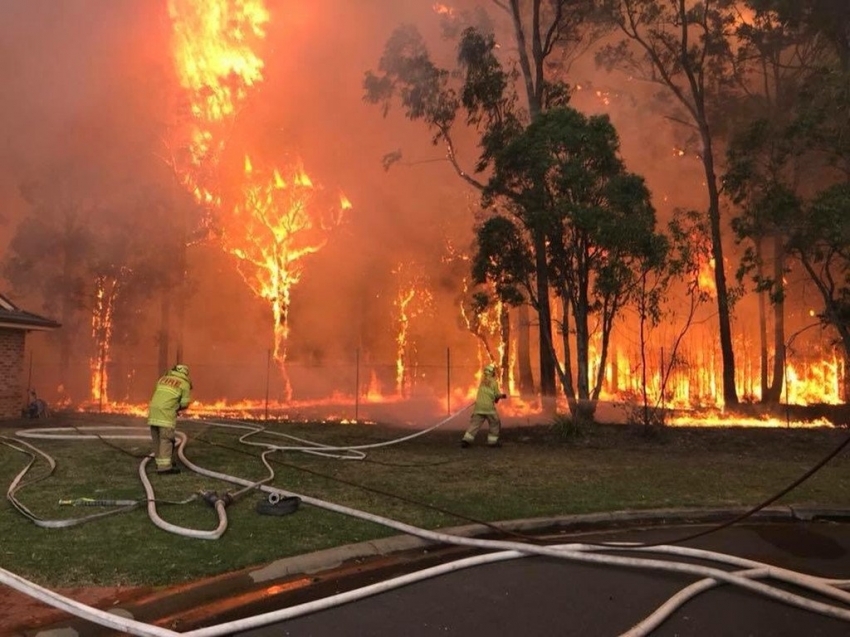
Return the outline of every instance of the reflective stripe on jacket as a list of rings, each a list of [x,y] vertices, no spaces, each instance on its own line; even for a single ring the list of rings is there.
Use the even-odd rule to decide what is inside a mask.
[[[157,381],[156,387],[150,402],[148,424],[154,426],[175,427],[178,409],[186,409],[191,401],[191,383],[186,375],[171,369]]]

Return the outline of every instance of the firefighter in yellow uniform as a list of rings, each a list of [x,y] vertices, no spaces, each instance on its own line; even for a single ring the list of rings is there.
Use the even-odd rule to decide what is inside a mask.
[[[493,448],[502,446],[499,440],[501,422],[496,407],[496,402],[508,396],[500,391],[495,375],[496,367],[489,363],[484,369],[470,421],[470,424],[461,441],[461,447],[466,448],[472,444],[478,431],[484,423],[488,423],[487,446]]]
[[[175,466],[172,459],[175,447],[175,432],[178,413],[188,408],[191,400],[191,385],[188,366],[183,364],[176,365],[158,380],[149,405],[148,423],[150,427],[153,453],[158,474],[173,474],[180,473],[179,467]]]

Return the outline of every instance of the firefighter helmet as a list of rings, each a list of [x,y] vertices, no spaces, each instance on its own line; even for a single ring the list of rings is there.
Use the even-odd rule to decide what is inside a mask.
[[[174,366],[173,371],[188,376],[189,374],[189,369],[187,365],[183,364],[178,364]]]
[[[484,373],[491,376],[495,375],[496,368],[494,364],[489,364],[484,367]]]

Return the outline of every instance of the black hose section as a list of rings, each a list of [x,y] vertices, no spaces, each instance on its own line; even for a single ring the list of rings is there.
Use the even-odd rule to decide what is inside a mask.
[[[850,444],[850,435],[844,441],[800,477],[783,489],[766,500],[732,519],[699,532],[687,535],[676,539],[650,543],[644,543],[630,544],[630,546],[647,548],[665,545],[679,544],[714,533],[734,525],[750,517],[759,511],[765,508],[796,488],[811,477],[842,451]],[[607,543],[586,543],[590,545],[611,548],[617,548],[617,544]]]
[[[454,460],[447,460],[430,463],[413,463],[409,464],[403,463],[393,463],[374,460],[367,457],[359,461],[360,462],[374,464],[381,466],[400,468],[418,468],[440,466],[457,462]]]
[[[468,522],[484,526],[500,534],[518,538],[528,543],[541,544],[539,539],[519,532],[501,528],[494,524],[461,514],[430,504],[389,492],[359,484],[276,459],[270,457],[268,460],[280,466],[308,473],[315,476],[366,491],[405,502],[423,508],[431,510]],[[214,442],[200,437],[195,437],[193,440],[249,456],[255,459],[259,457],[249,451]]]
[[[134,453],[112,442],[95,432],[93,433],[85,434],[75,424],[71,423],[70,427],[74,429],[79,435],[93,435],[104,444],[129,456],[135,459],[143,459],[151,455],[147,453],[140,455]]]

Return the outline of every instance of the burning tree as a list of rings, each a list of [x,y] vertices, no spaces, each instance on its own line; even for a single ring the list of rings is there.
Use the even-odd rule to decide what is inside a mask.
[[[115,343],[128,344],[136,338],[139,325],[136,312],[139,302],[147,298],[167,269],[163,256],[172,246],[162,239],[163,229],[168,227],[164,210],[170,203],[170,192],[142,179],[141,162],[132,162],[132,175],[121,173],[120,166],[89,166],[70,161],[57,164],[40,179],[26,180],[21,187],[21,193],[34,213],[23,221],[4,256],[3,271],[16,288],[41,295],[49,311],[58,315],[64,328],[57,332],[59,355],[58,383],[71,397],[88,399],[100,404],[108,400],[113,347]],[[78,386],[75,381],[86,377],[83,369],[71,369],[78,357],[85,356],[88,381]]]
[[[512,392],[515,388],[515,379],[513,373],[513,347],[509,312],[511,304],[496,298],[496,287],[490,283],[478,285],[472,281],[471,272],[472,257],[454,246],[451,241],[447,241],[442,262],[448,269],[447,275],[454,281],[459,281],[459,288],[455,301],[459,311],[460,326],[474,336],[477,341],[477,358],[480,368],[489,363],[495,363],[502,374],[502,384]]]
[[[433,134],[434,141],[444,144],[447,161],[465,183],[481,191],[486,187],[485,179],[476,178],[490,167],[492,144],[497,143],[509,129],[522,128],[565,98],[566,86],[552,78],[552,71],[567,63],[594,39],[596,32],[588,18],[594,13],[594,0],[532,0],[528,2],[494,0],[492,4],[508,24],[506,30],[514,44],[502,48],[500,53],[513,57],[505,64],[513,67],[511,72],[503,72],[495,51],[494,21],[482,10],[466,12],[438,3],[433,8],[441,17],[446,35],[453,37],[461,36],[458,48],[459,68],[455,70],[440,68],[433,62],[421,35],[414,27],[400,26],[388,39],[377,73],[368,72],[364,85],[367,100],[383,106],[385,114],[396,98],[410,121],[422,121]],[[555,396],[555,364],[545,343],[551,340],[551,321],[544,234],[530,227],[533,236],[533,247],[536,253],[535,294],[538,299],[540,393],[545,396]],[[525,394],[534,391],[530,360],[528,303],[518,303],[518,388]],[[482,150],[473,172],[462,167],[455,141],[460,115],[466,110],[466,123],[474,127],[480,136]]]
[[[92,310],[92,336],[94,343],[94,353],[90,360],[92,379],[92,400],[99,403],[108,401],[108,383],[107,364],[110,360],[110,356],[114,329],[114,316],[117,302],[126,272],[125,268],[118,268],[112,276],[98,275],[95,280],[94,306]]]
[[[608,67],[619,67],[636,76],[664,87],[675,99],[675,104],[683,111],[670,116],[696,131],[701,144],[700,158],[703,165],[708,198],[707,216],[711,231],[720,342],[723,364],[723,398],[726,405],[733,406],[739,402],[735,379],[735,361],[731,328],[731,306],[724,265],[719,180],[716,172],[713,130],[712,102],[721,98],[731,85],[732,58],[730,44],[734,21],[733,0],[704,0],[698,3],[687,0],[604,0],[604,4],[610,21],[622,35],[622,41],[603,47],[597,58]]]
[[[410,321],[428,310],[431,306],[433,298],[426,286],[422,276],[416,268],[402,263],[392,271],[397,280],[397,293],[393,304],[396,312],[395,321],[397,325],[396,344],[396,388],[399,396],[407,396],[411,384],[410,371],[413,344],[410,339]]]
[[[172,55],[178,79],[186,94],[189,125],[181,131],[181,143],[171,159],[174,168],[185,185],[201,202],[211,205],[218,204],[220,194],[214,176],[225,148],[227,136],[240,110],[247,102],[251,89],[263,80],[264,61],[253,48],[265,37],[265,26],[271,17],[262,0],[168,0],[168,12],[172,22]]]
[[[503,373],[502,383],[507,387],[513,387],[513,379],[510,373],[512,367],[510,363],[510,323],[508,315],[509,305],[499,299],[493,300],[494,290],[492,285],[486,290],[476,285],[477,291],[472,293],[466,290],[461,302],[461,314],[465,327],[479,340],[479,360],[480,366],[493,361]],[[470,284],[464,279],[465,289]],[[492,345],[492,340],[496,340],[496,347]]]
[[[741,210],[732,222],[740,240],[750,240],[739,274],[751,275],[760,294],[769,293],[775,311],[774,368],[772,382],[768,383],[766,352],[762,355],[761,385],[765,401],[778,402],[783,394],[790,401],[789,378],[786,379],[786,351],[799,331],[785,339],[786,276],[796,261],[814,284],[825,305],[820,317],[824,324],[836,328],[847,357],[850,356],[845,299],[847,287],[840,282],[847,279],[846,181],[850,175],[850,153],[846,143],[848,129],[847,61],[849,48],[846,38],[837,37],[850,23],[848,8],[815,0],[789,4],[772,0],[747,4],[750,10],[746,20],[739,20],[739,67],[748,72],[743,79],[747,91],[737,108],[747,116],[732,138],[727,155],[728,169],[724,176],[724,187]],[[817,390],[823,400],[827,392],[824,384]],[[797,376],[793,368],[787,369],[787,374]],[[771,257],[773,268],[765,267]]]
[[[337,206],[320,203],[320,193],[298,162],[292,164],[285,178],[277,168],[264,171],[255,169],[250,159],[246,156],[243,186],[232,206],[232,214],[222,218],[221,238],[223,248],[238,259],[238,269],[243,279],[253,292],[270,303],[274,322],[274,344],[273,355],[283,373],[286,399],[291,399],[291,386],[285,369],[286,345],[289,334],[289,315],[292,288],[300,280],[304,267],[304,258],[320,250],[326,242],[328,231],[341,222],[343,212],[351,207],[350,202],[342,195]]]
[[[170,161],[184,184],[211,212],[214,233],[221,238],[222,249],[236,257],[239,272],[252,291],[271,304],[274,330],[274,356],[284,377],[284,393],[287,400],[291,399],[291,387],[285,368],[292,286],[299,281],[304,266],[303,258],[320,250],[326,242],[327,232],[341,221],[343,212],[352,206],[343,195],[333,206],[321,202],[316,188],[298,160],[285,167],[269,167],[256,170],[247,156],[234,188],[223,188],[222,183],[229,181],[220,175],[228,137],[240,110],[247,101],[251,90],[263,81],[264,62],[256,49],[265,36],[265,26],[271,17],[262,0],[169,0],[169,13],[173,22],[173,56],[179,79],[190,102],[191,121],[188,130],[183,131],[184,143]]]
[[[664,237],[655,232],[655,212],[642,177],[628,172],[618,154],[619,139],[607,116],[586,117],[572,108],[550,108],[523,130],[506,134],[493,151],[494,172],[485,193],[511,193],[513,219],[498,215],[484,223],[478,234],[479,251],[475,260],[477,281],[497,280],[506,296],[511,290],[530,299],[535,309],[540,304],[534,280],[536,257],[531,229],[545,233],[548,278],[562,305],[563,359],[559,356],[551,339],[546,346],[557,366],[563,389],[574,416],[592,417],[602,388],[609,344],[614,322],[623,308],[640,293],[640,272],[660,268],[665,262],[667,247]],[[591,320],[599,323],[601,332],[596,375],[591,379]],[[575,331],[575,366],[572,359],[570,332]]]

